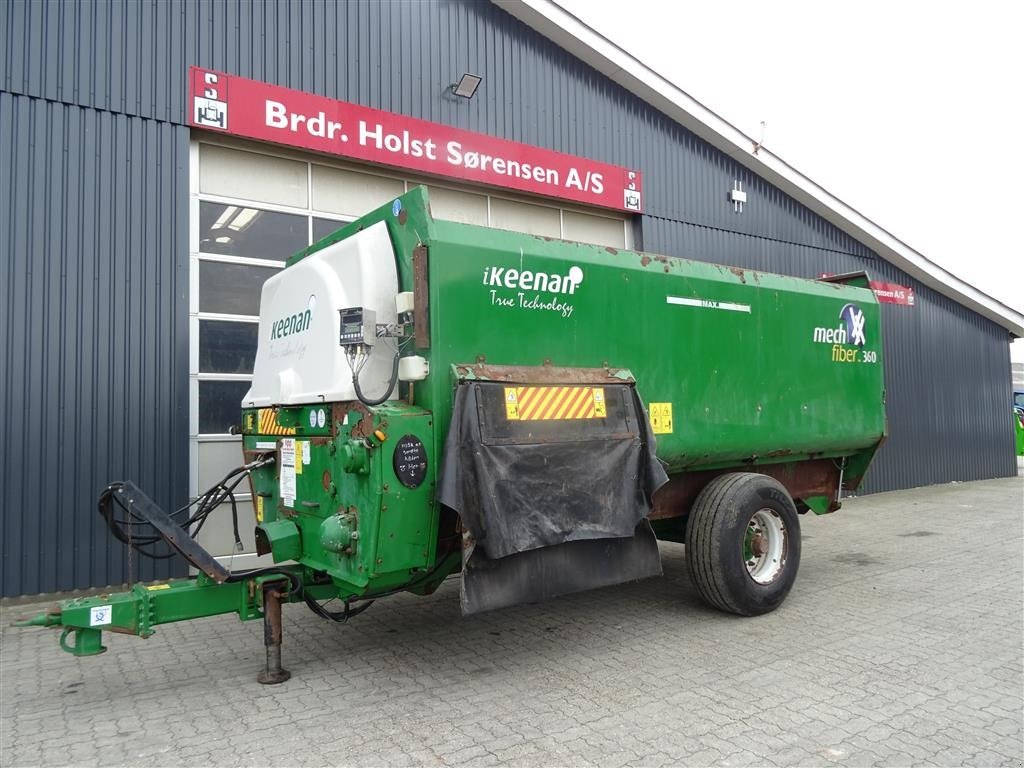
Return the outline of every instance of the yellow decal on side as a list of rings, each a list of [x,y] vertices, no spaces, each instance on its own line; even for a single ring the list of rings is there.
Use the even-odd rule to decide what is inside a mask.
[[[650,403],[649,408],[650,420],[653,433],[658,434],[667,434],[673,432],[672,403]]]
[[[295,475],[302,474],[304,442],[296,440],[295,443]]]
[[[518,402],[517,395],[517,389],[514,387],[504,387],[506,413],[508,420],[519,420]]]
[[[284,427],[279,425],[276,412],[271,408],[263,408],[258,410],[258,419],[259,423],[258,434],[271,435],[293,435],[297,432],[295,427]]]
[[[170,584],[155,584],[146,586],[146,590],[151,591],[164,590],[172,588]]]
[[[597,387],[569,386],[526,386],[524,387],[505,387],[505,406],[507,419],[519,421],[566,420],[603,418],[607,415],[603,388]]]
[[[264,518],[263,507],[264,500],[262,496],[257,495],[255,499],[255,509],[256,519],[258,523],[262,523]]]

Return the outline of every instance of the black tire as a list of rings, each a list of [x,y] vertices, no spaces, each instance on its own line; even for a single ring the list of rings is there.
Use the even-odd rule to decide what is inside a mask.
[[[686,531],[685,551],[690,574],[701,596],[711,605],[724,611],[746,616],[760,615],[772,611],[782,603],[794,583],[799,566],[801,547],[798,513],[787,490],[775,479],[757,473],[731,473],[714,478],[699,494],[691,510]],[[754,541],[758,533],[764,537],[755,545],[760,554],[750,560],[745,559],[745,546],[755,552]],[[750,524],[768,520],[770,532],[762,534],[762,526],[747,529]],[[771,546],[781,541],[781,558],[772,558]],[[761,581],[755,580],[751,567]],[[781,540],[777,527],[781,522]],[[748,529],[752,540],[747,544]]]

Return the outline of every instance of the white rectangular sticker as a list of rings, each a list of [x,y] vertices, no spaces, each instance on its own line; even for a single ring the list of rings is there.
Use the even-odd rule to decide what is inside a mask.
[[[305,465],[309,465],[311,462],[311,456],[310,443],[307,441],[303,443],[302,452],[302,463]]]
[[[296,457],[295,440],[290,438],[280,440],[280,463],[279,494],[285,506],[293,507],[296,495],[296,476],[295,461]]]
[[[277,446],[275,441],[257,441],[255,444],[255,448],[258,450],[275,450]]]
[[[90,627],[108,625],[112,623],[112,605],[95,606],[90,609]]]
[[[751,313],[751,305],[703,299],[672,296],[667,296],[666,300],[668,304],[701,308],[706,309],[713,309],[746,313]]]

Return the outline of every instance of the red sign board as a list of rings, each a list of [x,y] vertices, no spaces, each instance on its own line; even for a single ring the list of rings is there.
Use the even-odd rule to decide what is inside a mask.
[[[190,68],[189,125],[201,128],[410,170],[625,211],[642,212],[642,183],[641,172],[532,146],[200,68]]]
[[[915,296],[913,288],[903,286],[884,282],[870,281],[870,285],[880,303],[889,303],[910,306],[915,306]]]
[[[880,303],[888,303],[909,306],[915,306],[915,296],[913,288],[903,286],[895,284],[871,280],[869,280],[869,285],[871,289]],[[821,273],[819,277],[824,278],[833,277],[832,273]]]

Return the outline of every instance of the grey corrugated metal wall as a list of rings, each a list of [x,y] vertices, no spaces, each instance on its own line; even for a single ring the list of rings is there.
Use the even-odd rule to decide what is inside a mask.
[[[0,485],[3,489],[3,595],[44,592],[123,581],[125,549],[108,537],[95,510],[95,497],[111,479],[135,479],[163,504],[182,503],[187,496],[188,288],[188,130],[179,126],[0,92],[0,176],[4,197],[0,219],[5,255],[3,298],[3,371],[0,377],[0,408],[3,414]],[[140,563],[136,572],[145,579],[170,574],[171,564]]]
[[[1008,408],[1009,352],[1005,330],[911,280],[865,247],[489,3],[458,0],[407,2],[268,0],[0,2],[0,158],[6,202],[1,220],[7,257],[3,390],[4,427],[3,595],[121,582],[125,574],[121,548],[111,547],[93,509],[95,495],[110,478],[133,477],[163,505],[181,501],[187,489],[187,340],[188,129],[184,127],[187,65],[192,64],[644,170],[646,212],[637,228],[648,250],[804,276],[866,268],[876,276],[916,288],[917,307],[884,307],[891,438],[868,478],[872,490],[1015,473]],[[483,75],[484,85],[473,101],[446,98],[444,89],[465,70]],[[725,199],[735,179],[743,182],[750,201],[739,215]]]

